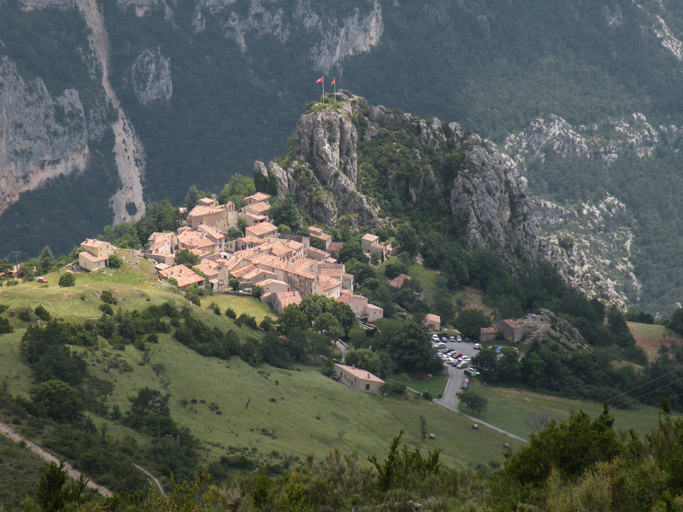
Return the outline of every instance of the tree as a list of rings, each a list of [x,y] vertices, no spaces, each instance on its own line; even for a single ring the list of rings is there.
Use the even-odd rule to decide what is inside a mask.
[[[390,352],[397,368],[398,372],[436,371],[442,367],[443,363],[437,358],[429,340],[429,335],[427,329],[422,325],[412,321],[404,323],[400,331],[394,334],[390,342]]]
[[[315,321],[313,325],[314,330],[326,334],[332,338],[337,338],[343,335],[344,331],[335,317],[330,312],[324,312]]]
[[[613,428],[614,419],[610,414],[606,403],[604,403],[602,415],[592,421],[584,411],[571,416],[568,422],[558,424],[553,420],[540,432],[530,434],[528,443],[510,458],[504,469],[505,474],[522,484],[541,485],[553,471],[557,471],[562,478],[570,478],[577,477],[597,462],[613,460],[624,450]]]
[[[359,242],[353,241],[345,243],[339,252],[339,262],[345,263],[353,259],[357,260],[359,262],[363,263],[367,263],[368,259],[365,255],[361,246]]]
[[[263,291],[264,291],[262,287],[258,285],[254,285],[252,289],[252,296],[258,299],[263,295]]]
[[[198,204],[200,198],[200,193],[196,186],[192,185],[189,189],[187,194],[185,198],[185,206],[188,213]]]
[[[54,263],[54,257],[52,252],[48,245],[42,251],[39,257],[37,266],[39,274],[44,274],[51,271]]]
[[[465,309],[456,317],[455,324],[456,328],[460,331],[463,336],[474,338],[478,338],[480,329],[491,325],[491,319],[481,311],[476,309]]]
[[[240,209],[243,205],[243,199],[248,196],[254,195],[256,191],[253,179],[239,174],[233,174],[218,196],[218,200],[220,204],[225,204],[229,201],[231,201]]]
[[[67,471],[66,473],[64,462],[60,461],[59,467],[55,462],[50,462],[48,466],[44,469],[39,481],[36,491],[36,501],[39,506],[41,511],[48,512],[56,512],[63,509],[66,500],[65,499],[63,488],[67,480]]]
[[[146,387],[139,390],[136,396],[129,399],[131,406],[130,410],[126,414],[125,423],[132,428],[139,430],[145,429],[150,433],[157,431],[157,435],[160,435],[160,428],[163,423],[165,431],[173,424],[170,420],[170,409],[168,404],[171,396],[170,394],[162,395],[161,392]]]
[[[51,317],[49,313],[42,305],[38,305],[35,309],[34,312],[37,317],[44,321],[49,321]]]
[[[18,273],[18,277],[23,279],[25,282],[32,281],[35,277],[34,267],[33,263],[26,262],[20,265]]]
[[[420,419],[420,431],[422,439],[425,440],[427,435],[427,422],[425,418],[421,414]]]
[[[194,266],[199,264],[200,260],[198,256],[191,252],[187,249],[180,249],[176,254],[174,260],[177,265],[184,265],[190,268]]]
[[[289,304],[283,311],[283,312],[278,319],[277,326],[277,330],[279,334],[287,335],[291,331],[295,329],[304,330],[310,329],[310,323],[306,315],[300,310],[298,306],[294,304]]]
[[[229,279],[228,284],[233,291],[237,291],[239,288],[240,284],[239,280],[233,277]]]
[[[513,383],[520,382],[522,365],[517,351],[510,348],[506,348],[502,350],[502,354],[498,362],[498,380],[502,382]]]
[[[410,224],[402,224],[398,229],[396,236],[396,239],[398,243],[404,250],[412,256],[415,256],[419,250],[419,241],[416,230]]]
[[[378,354],[370,350],[361,348],[359,349],[351,350],[344,355],[344,361],[346,365],[354,366],[372,373],[379,376],[382,372],[382,363]]]
[[[467,389],[456,393],[456,395],[461,403],[465,404],[472,412],[485,412],[488,406],[488,400],[484,397],[480,395],[469,389]]]
[[[51,380],[42,383],[30,390],[30,396],[32,401],[36,407],[42,414],[60,422],[73,422],[82,419],[82,403],[77,390],[60,380]]]
[[[71,287],[75,286],[76,279],[74,274],[70,273],[65,273],[60,276],[58,283],[59,287]]]

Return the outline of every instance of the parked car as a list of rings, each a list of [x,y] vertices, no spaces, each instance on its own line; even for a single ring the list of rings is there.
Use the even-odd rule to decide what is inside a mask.
[[[470,376],[475,376],[475,370],[472,368],[468,368],[464,370],[464,374]]]
[[[464,356],[463,355],[462,353],[458,353],[454,356],[455,359],[459,359]]]
[[[476,350],[480,350],[482,348],[481,344],[477,343],[476,342],[473,346],[474,349]]]
[[[468,378],[467,380],[466,378],[463,382],[462,386],[461,386],[463,390],[466,389],[467,389],[469,382]]]
[[[40,277],[35,280],[39,283],[48,283],[48,282],[45,278],[41,277]]]
[[[451,335],[450,337],[449,335],[449,341],[451,342],[455,342],[456,340],[456,338],[455,337]]]
[[[441,341],[445,343],[446,342],[449,340],[444,336],[442,338],[441,336]]]
[[[438,343],[436,345],[437,348],[446,348],[446,344],[442,342]]]
[[[456,341],[458,342],[462,342],[463,340],[461,336],[459,335],[456,336]]]
[[[459,363],[458,361],[457,368],[460,369],[466,368],[469,366],[469,362],[467,361],[460,361]]]

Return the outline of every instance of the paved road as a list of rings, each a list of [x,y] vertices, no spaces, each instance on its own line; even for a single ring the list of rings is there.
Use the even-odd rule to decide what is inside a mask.
[[[456,395],[462,388],[463,381],[467,378],[471,379],[464,374],[464,369],[457,369],[449,364],[445,364],[449,377],[442,398],[434,401],[436,403],[454,412],[462,414],[469,419],[478,424],[485,426],[522,442],[528,442],[523,438],[503,430],[488,423],[482,421],[474,417],[461,412],[458,408],[459,401]],[[479,352],[473,348],[474,343],[454,342],[447,342],[447,347],[439,351],[454,349],[472,358]]]

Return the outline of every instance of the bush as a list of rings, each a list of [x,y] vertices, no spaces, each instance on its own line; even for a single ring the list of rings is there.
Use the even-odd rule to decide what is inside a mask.
[[[117,305],[118,301],[112,294],[109,290],[103,290],[100,295],[100,299],[107,304],[113,305]]]
[[[48,311],[41,305],[40,305],[35,308],[34,312],[37,317],[44,321],[49,321],[51,317]]]
[[[430,392],[426,391],[422,394],[422,398],[426,400],[431,401],[433,400],[433,398]]]
[[[228,318],[235,319],[237,318],[236,314],[234,310],[230,308],[227,308],[225,314]]]
[[[257,323],[255,317],[242,313],[237,319],[237,321],[246,325],[252,329],[257,329]]]
[[[99,309],[105,314],[111,316],[115,315],[114,314],[113,308],[108,304],[100,304]]]
[[[17,315],[19,319],[25,322],[32,322],[35,318],[35,317],[31,308],[21,308],[17,310]]]
[[[123,262],[121,258],[116,254],[111,254],[109,257],[109,267],[116,269],[120,268],[122,266]]]
[[[75,283],[76,279],[74,274],[69,273],[61,274],[58,284],[61,287],[71,287],[75,286]]]

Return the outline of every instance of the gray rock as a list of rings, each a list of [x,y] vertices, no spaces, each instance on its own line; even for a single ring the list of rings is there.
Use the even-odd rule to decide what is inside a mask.
[[[116,0],[117,6],[121,9],[125,9],[132,5],[135,9],[136,15],[139,17],[143,16],[148,13],[151,9],[155,7],[159,4],[159,0]]]
[[[75,7],[75,0],[19,0],[20,8],[24,11],[28,11],[54,8],[65,9],[70,9]]]
[[[133,65],[131,71],[131,77],[132,85],[138,100],[141,104],[148,106],[155,103],[165,103],[170,100],[173,92],[173,87],[170,64],[170,58],[166,58],[161,55],[160,49],[154,50],[146,49],[137,59]]]
[[[88,155],[88,132],[83,108],[76,90],[66,89],[61,96],[53,98],[40,78],[26,83],[19,74],[14,63],[4,56],[0,61],[0,154],[0,213],[19,198],[21,193],[35,189],[51,178],[83,170],[86,166]]]

